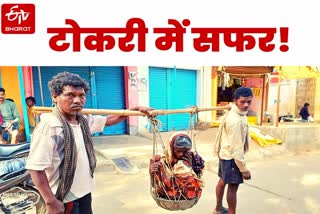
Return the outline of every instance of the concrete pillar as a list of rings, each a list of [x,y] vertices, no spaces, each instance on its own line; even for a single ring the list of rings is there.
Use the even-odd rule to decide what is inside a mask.
[[[217,75],[218,66],[212,66],[211,69],[211,106],[217,106],[218,86],[218,73]],[[211,111],[212,121],[214,121],[218,118],[216,118],[217,114],[216,111]]]
[[[34,96],[34,92],[33,79],[32,67],[30,66],[24,66],[22,67],[23,71],[23,75],[25,90],[25,95],[26,97],[30,96]]]
[[[197,99],[198,107],[210,107],[211,105],[211,66],[202,66],[198,72],[198,82],[197,95],[198,101]],[[210,111],[206,111],[208,112],[203,112],[199,113],[199,117],[200,121],[203,121],[208,122],[212,121],[212,112]]]
[[[289,103],[290,101],[289,106],[289,110],[290,114],[295,115],[296,115],[296,104],[297,106],[296,102],[297,88],[297,80],[290,80],[290,84],[289,88],[290,92],[289,91],[290,96]]]
[[[314,120],[319,122],[320,120],[320,78],[316,78],[316,87],[315,94],[314,111]]]
[[[126,102],[126,108],[130,108],[139,105],[138,86],[138,70],[136,66],[125,66],[124,69],[125,86]],[[127,126],[128,134],[131,135],[136,135],[138,131],[138,127],[139,121],[138,117],[134,116],[130,116],[127,120]]]
[[[138,69],[138,87],[139,101],[139,105],[142,106],[150,106],[149,99],[149,67],[147,66],[139,66]],[[139,117],[139,123],[138,132],[140,133],[149,132],[148,120],[147,117]]]

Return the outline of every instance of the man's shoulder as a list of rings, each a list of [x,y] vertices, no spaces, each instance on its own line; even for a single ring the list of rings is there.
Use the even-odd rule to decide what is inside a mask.
[[[233,111],[229,111],[226,119],[230,121],[239,120],[240,120],[241,117],[242,116],[237,113]]]
[[[62,123],[60,121],[54,114],[50,113],[44,113],[40,115],[40,122],[45,123],[52,127],[61,126],[62,126]]]
[[[15,103],[8,100],[4,100],[3,104],[2,102],[1,105],[2,106],[15,106]]]
[[[6,103],[11,106],[16,106],[16,103],[12,101],[6,100],[5,99],[5,103]]]
[[[241,116],[235,112],[232,111],[231,110],[227,116],[226,121],[227,126],[236,126],[242,123],[242,117],[244,116]]]

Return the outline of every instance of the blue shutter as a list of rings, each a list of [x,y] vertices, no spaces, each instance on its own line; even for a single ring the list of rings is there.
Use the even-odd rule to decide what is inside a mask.
[[[64,71],[72,72],[79,75],[88,82],[89,86],[93,89],[88,92],[85,108],[112,109],[125,109],[125,98],[124,75],[123,67],[109,67],[99,66],[95,67],[81,66],[41,66],[40,69],[41,72],[42,88],[44,99],[44,106],[51,106],[52,104],[51,96],[48,87],[48,81],[50,81],[54,75]],[[127,128],[126,121],[121,122],[121,123],[105,128],[103,134],[109,135],[118,134],[123,134],[127,133]],[[34,94],[37,101],[37,105],[41,107],[41,99],[40,92],[41,88],[39,84],[38,67],[33,67],[33,72]]]
[[[173,75],[171,87],[173,91],[172,92],[174,99],[171,99],[171,109],[183,109],[191,107],[196,105],[196,70],[177,69],[175,74]],[[168,130],[184,130],[189,128],[190,116],[189,112],[184,114],[175,114],[171,115]]]
[[[157,109],[164,109],[162,110],[168,109],[168,88],[167,84],[169,83],[167,69],[163,68],[150,67],[149,70],[149,103],[150,107]],[[161,122],[162,126],[160,131],[168,131],[168,115],[161,115],[157,117]]]
[[[161,68],[149,67],[149,76],[150,106],[156,109],[182,109],[191,107],[196,105],[196,70],[191,70],[167,68]],[[185,130],[189,128],[190,116],[189,112],[184,114],[176,114],[162,115],[157,118],[162,122],[163,126],[161,131],[176,130]]]
[[[82,78],[86,80],[91,88],[90,83],[90,76],[89,67],[87,66],[42,66],[40,67],[41,75],[42,86],[40,87],[40,82],[38,72],[38,67],[32,67],[33,73],[34,95],[36,99],[38,107],[39,106],[41,106],[41,97],[40,93],[41,87],[42,87],[44,101],[44,106],[52,106],[52,101],[50,92],[48,87],[48,83],[52,78],[52,77],[61,72],[66,71],[77,74]],[[92,106],[92,96],[90,90],[87,95],[86,101],[85,108],[91,108]]]
[[[97,102],[97,109],[113,109],[117,110],[126,108],[125,104],[125,100],[124,71],[123,67],[101,66],[96,67],[94,66],[89,68],[94,72],[95,78],[96,94],[95,94]],[[109,135],[122,134],[127,133],[127,126],[126,120],[122,122],[113,126],[105,127],[103,134]]]

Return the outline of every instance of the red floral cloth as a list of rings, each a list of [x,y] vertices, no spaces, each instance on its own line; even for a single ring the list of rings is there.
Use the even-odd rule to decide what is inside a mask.
[[[160,197],[169,199],[178,200],[185,200],[192,199],[196,197],[200,197],[202,192],[202,182],[193,171],[190,165],[187,161],[183,161],[181,160],[176,163],[171,170],[164,158],[163,157],[160,161],[161,165],[158,172],[153,175],[154,184],[153,186]]]

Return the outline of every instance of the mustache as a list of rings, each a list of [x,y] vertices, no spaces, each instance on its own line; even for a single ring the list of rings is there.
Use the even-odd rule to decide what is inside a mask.
[[[70,108],[83,108],[83,106],[81,105],[71,105]]]

